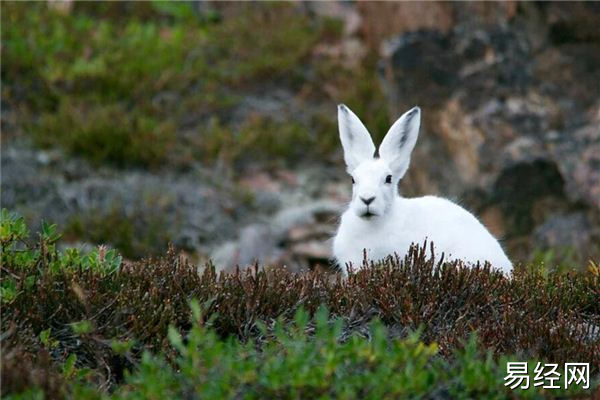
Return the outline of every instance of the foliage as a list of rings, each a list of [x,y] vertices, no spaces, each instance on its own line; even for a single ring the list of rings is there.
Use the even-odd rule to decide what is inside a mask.
[[[532,262],[531,264],[536,266],[540,269],[542,273],[547,273],[548,269],[564,272],[572,269],[576,267],[578,263],[577,261],[579,257],[576,250],[572,247],[562,246],[557,246],[556,248],[544,249],[536,249],[532,255]]]
[[[350,93],[345,88],[327,103],[331,105],[324,124],[320,123],[323,112],[312,113],[312,121],[293,120],[276,122],[250,115],[237,122],[232,115],[245,96],[254,93],[258,84],[265,81],[296,93],[316,93],[328,77],[320,70],[325,61],[314,59],[311,54],[317,45],[339,38],[340,28],[327,19],[310,17],[288,4],[239,5],[240,10],[220,18],[213,12],[194,10],[192,3],[171,4],[162,2],[99,5],[91,3],[76,3],[71,13],[60,12],[42,3],[5,2],[2,7],[3,97],[17,114],[20,128],[31,134],[39,146],[60,146],[72,154],[85,157],[95,163],[109,163],[119,166],[137,165],[155,167],[166,164],[185,164],[194,159],[210,161],[227,152],[231,162],[249,160],[263,151],[284,160],[293,149],[302,148],[305,154],[319,155],[333,151],[328,136],[337,137],[332,127],[335,116],[334,103],[341,101],[354,101],[361,112],[363,102],[378,110],[384,109],[366,93]],[[333,60],[328,60],[329,69],[340,88],[351,87],[356,74],[365,74],[358,68],[356,73]],[[371,80],[359,75],[363,87],[373,87]],[[318,96],[327,99],[322,90]],[[216,123],[223,129],[214,129]]]
[[[312,124],[317,128],[315,134],[307,134],[306,129],[302,124],[292,121],[280,122],[274,119],[257,114],[252,114],[244,123],[237,132],[227,128],[217,121],[214,120],[201,145],[207,154],[217,154],[220,159],[228,165],[241,160],[259,162],[267,166],[278,158],[290,161],[297,161],[316,156],[326,156],[330,154],[339,146],[337,135],[330,135],[336,130],[319,125],[322,121],[316,121]]]
[[[169,331],[170,343],[178,352],[174,369],[163,358],[144,353],[138,370],[127,378],[127,385],[122,386],[112,395],[116,398],[135,398],[151,396],[158,398],[173,398],[191,394],[201,398],[363,398],[372,399],[432,396],[443,391],[455,397],[470,397],[503,398],[508,395],[503,380],[505,359],[497,363],[490,357],[479,353],[475,336],[455,353],[455,361],[449,362],[436,356],[438,349],[435,343],[424,345],[415,333],[402,340],[390,340],[387,329],[378,321],[371,323],[368,330],[369,340],[355,334],[342,343],[339,339],[343,325],[341,318],[330,322],[327,310],[321,306],[310,323],[315,326],[309,328],[310,315],[300,308],[296,313],[294,321],[288,329],[281,321],[276,324],[272,337],[258,352],[252,340],[246,343],[235,340],[223,340],[202,324],[196,323],[184,338],[175,328]],[[529,392],[519,390],[514,393],[527,398],[534,396],[541,391],[534,389]]]
[[[0,298],[2,303],[11,303],[21,292],[30,290],[36,283],[35,268],[42,268],[50,274],[58,274],[63,273],[65,269],[92,270],[103,276],[108,275],[118,270],[121,264],[122,258],[115,250],[101,246],[85,255],[73,247],[60,252],[55,245],[61,236],[57,231],[57,226],[43,221],[41,231],[38,235],[38,241],[35,246],[28,245],[29,231],[22,217],[5,209],[2,209],[0,223],[0,246],[2,266],[12,268],[21,275],[17,278],[15,273],[2,277],[2,282],[0,286]]]
[[[414,247],[404,259],[396,258],[349,275],[348,279],[316,273],[297,275],[275,268],[216,275],[210,264],[201,273],[171,249],[165,257],[121,264],[119,256],[102,248],[84,256],[75,250],[56,251],[57,229],[45,223],[38,243],[22,243],[28,229],[19,216],[2,211],[2,287],[13,291],[8,297],[3,293],[2,338],[3,394],[26,396],[43,393],[50,398],[96,398],[108,396],[139,398],[154,392],[170,398],[192,393],[200,397],[296,398],[313,397],[373,398],[390,397],[483,397],[536,396],[543,392],[510,392],[501,384],[506,361],[590,362],[592,376],[599,376],[600,350],[595,327],[600,326],[600,277],[591,265],[588,274],[540,272],[532,268],[519,270],[509,279],[487,267],[468,269],[456,263],[435,263],[424,248]]]
[[[166,222],[162,213],[158,211],[150,215],[135,213],[129,215],[115,207],[109,211],[104,213],[100,210],[96,210],[71,216],[64,229],[64,236],[72,241],[81,240],[93,243],[109,243],[119,250],[122,255],[127,258],[137,258],[164,253],[170,240],[168,232],[164,229]],[[147,205],[152,208],[152,203]],[[143,229],[138,228],[143,225]]]

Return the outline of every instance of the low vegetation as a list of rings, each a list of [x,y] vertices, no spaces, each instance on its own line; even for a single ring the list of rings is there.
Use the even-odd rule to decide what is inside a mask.
[[[130,259],[162,254],[166,251],[170,238],[168,232],[162,228],[168,224],[160,212],[150,216],[138,215],[128,216],[116,207],[104,214],[99,210],[71,216],[65,226],[63,236],[69,243],[79,240],[88,243],[103,243],[113,245],[125,257]],[[144,227],[143,231],[137,227],[142,223]]]
[[[552,391],[538,387],[525,391],[512,391],[503,385],[507,361],[530,361],[530,373],[537,362],[590,362],[593,388],[598,384],[600,359],[598,328],[600,324],[600,269],[592,262],[587,273],[547,273],[538,268],[521,268],[509,279],[487,267],[467,269],[456,263],[433,262],[428,248],[414,247],[408,255],[351,274],[347,279],[319,272],[297,275],[280,268],[258,268],[217,275],[210,264],[199,270],[172,249],[163,257],[124,263],[119,254],[102,246],[86,255],[74,249],[58,250],[60,236],[55,225],[44,223],[35,243],[28,242],[29,232],[22,218],[3,209],[0,236],[2,255],[1,299],[2,303],[2,395],[11,398],[172,398],[192,397],[223,398],[373,398],[396,397],[476,398],[546,397],[576,395],[578,391]]]
[[[383,96],[374,85],[359,84],[376,79],[373,62],[351,68],[335,57],[318,57],[314,48],[340,41],[341,22],[298,12],[292,4],[246,4],[226,12],[195,10],[192,2],[109,3],[105,4],[76,3],[68,14],[42,3],[5,2],[2,6],[2,98],[16,114],[17,128],[43,147],[59,147],[71,154],[84,157],[96,164],[111,164],[119,167],[130,166],[157,167],[167,165],[184,167],[195,161],[210,162],[221,160],[230,165],[251,161],[270,162],[273,158],[292,163],[303,159],[331,154],[335,148],[335,103],[345,101],[357,109],[374,126],[388,120]],[[305,120],[285,112],[281,116],[242,110],[244,98],[263,94],[265,84],[285,90],[301,105],[304,98],[311,97],[328,105],[324,110],[303,109],[302,115],[311,115]],[[329,92],[322,90],[327,76]]]

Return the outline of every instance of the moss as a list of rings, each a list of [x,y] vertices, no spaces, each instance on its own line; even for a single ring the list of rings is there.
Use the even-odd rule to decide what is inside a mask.
[[[344,101],[362,118],[378,141],[389,127],[388,109],[377,79],[375,56],[371,55],[360,65],[349,67],[337,56],[314,56],[315,46],[339,44],[343,26],[340,20],[310,16],[299,11],[294,5],[277,3],[261,4],[236,4],[235,12],[226,13],[222,19],[199,14],[187,3],[158,3],[98,4],[77,3],[70,14],[55,13],[43,3],[5,3],[2,16],[3,56],[3,97],[18,109],[20,119],[40,146],[59,146],[74,154],[81,155],[97,163],[111,163],[118,166],[137,165],[155,167],[166,164],[185,165],[198,160],[209,163],[219,159],[230,165],[237,165],[245,159],[270,164],[274,161],[290,163],[327,157],[338,151],[335,104]],[[284,121],[263,115],[251,115],[244,121],[232,120],[232,113],[246,94],[264,86],[267,81],[270,86],[283,87],[317,104],[331,105],[323,110],[308,109],[302,119],[292,115]],[[182,132],[197,132],[192,138]]]
[[[311,153],[316,155],[320,158],[328,156],[340,149],[340,145],[337,125],[336,114],[320,112],[312,115],[311,118],[310,124],[313,130],[313,134],[315,138],[313,145],[310,150]]]
[[[585,261],[573,246],[558,246],[557,247],[544,249],[540,248],[534,249],[531,258],[531,266],[534,266],[541,273],[547,275],[551,271],[560,272],[562,273],[576,269],[580,266],[585,265]],[[584,270],[586,268],[583,267],[580,269]]]
[[[210,70],[219,80],[237,84],[268,78],[272,82],[277,79],[292,80],[303,76],[304,58],[308,56],[312,48],[320,38],[322,29],[320,24],[297,12],[287,4],[273,3],[265,7],[240,4],[239,16],[214,27],[207,45],[208,55],[215,61]]]
[[[70,99],[64,99],[56,112],[43,114],[37,123],[31,129],[38,144],[45,146],[60,145],[72,154],[85,157],[96,164],[109,162],[119,166],[136,165],[157,166],[165,161],[170,149],[174,144],[174,127],[170,121],[159,122],[149,114],[129,113],[123,103],[75,102]]]
[[[288,121],[278,122],[270,118],[259,115],[253,115],[245,122],[237,136],[240,147],[247,157],[253,158],[263,156],[267,158],[278,155],[286,159],[297,159],[303,156],[314,140],[307,128],[295,122]],[[252,152],[253,148],[260,149],[261,154]]]
[[[375,143],[379,144],[389,129],[391,122],[391,118],[398,118],[403,110],[398,110],[398,115],[390,115],[388,108],[388,102],[379,83],[379,78],[376,71],[376,55],[368,55],[363,64],[347,73],[345,78],[348,82],[342,85],[341,99],[360,117],[369,129]]]
[[[165,251],[170,239],[170,235],[165,229],[164,219],[159,214],[150,218],[141,216],[129,217],[116,208],[106,214],[99,211],[92,211],[85,214],[72,216],[65,226],[64,235],[65,239],[72,241],[81,240],[97,244],[109,244],[115,247],[126,257],[132,259],[137,259],[144,256],[159,254]],[[138,228],[140,220],[144,220],[143,229]]]
[[[308,125],[293,121],[278,121],[273,118],[259,114],[252,114],[237,131],[226,126],[217,119],[213,119],[207,130],[200,135],[204,154],[211,154],[228,165],[238,165],[250,162],[259,162],[265,165],[275,165],[279,162],[290,163],[330,154],[338,145],[335,125],[331,119],[318,116],[313,117],[312,123]]]
[[[391,124],[391,118],[398,117],[403,110],[398,110],[398,115],[391,115],[388,106],[388,101],[381,87],[377,69],[378,54],[369,53],[356,65],[347,66],[345,60],[337,58],[326,58],[315,64],[315,76],[313,85],[309,85],[312,98],[317,98],[332,96],[335,103],[345,103],[358,115],[369,130],[376,144],[380,143]],[[331,132],[337,131],[330,126],[337,126],[335,108],[329,112],[317,117],[321,122],[329,120],[326,124]],[[336,141],[340,140],[334,135]]]
[[[322,26],[320,22],[298,13],[289,4],[239,5],[245,11],[228,17],[217,23],[198,17],[188,3],[173,5],[158,2],[140,5],[77,5],[71,14],[54,12],[43,3],[3,3],[2,24],[3,48],[3,95],[19,112],[20,119],[41,146],[61,146],[71,153],[84,156],[97,163],[112,163],[119,166],[132,165],[156,166],[170,162],[186,151],[187,144],[175,135],[193,119],[196,129],[201,130],[205,115],[226,115],[238,102],[245,87],[266,80],[294,86],[304,81],[306,58],[323,33],[331,35],[331,23]],[[264,145],[269,155],[280,149],[279,156],[286,157],[285,144],[303,136],[293,124],[291,128],[264,140],[246,130],[247,139],[233,152],[240,153],[249,149],[260,151]],[[215,153],[200,153],[198,159],[212,158]],[[203,149],[218,152],[220,148],[210,145]],[[256,121],[248,121],[246,125],[251,129]]]
[[[91,242],[95,244],[105,244],[110,243],[121,251],[124,256],[129,257],[134,256],[134,229],[132,224],[115,210],[106,215],[101,215],[98,213],[90,213],[85,216],[72,216],[67,223],[64,231],[64,235],[67,240],[82,240]]]

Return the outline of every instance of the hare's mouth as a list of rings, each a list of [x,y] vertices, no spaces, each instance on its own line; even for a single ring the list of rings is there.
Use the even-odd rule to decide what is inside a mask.
[[[377,215],[367,210],[367,211],[360,216],[365,219],[370,219],[375,216]]]

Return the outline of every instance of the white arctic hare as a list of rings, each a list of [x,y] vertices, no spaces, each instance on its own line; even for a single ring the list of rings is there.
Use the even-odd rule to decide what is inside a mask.
[[[417,140],[420,123],[420,109],[416,106],[404,114],[392,125],[377,151],[367,130],[361,121],[349,108],[342,104],[338,106],[338,124],[347,170],[352,177],[353,188],[352,199],[347,210],[343,214],[333,245],[333,254],[342,270],[346,274],[346,265],[350,264],[355,268],[362,267],[365,251],[369,260],[377,261],[395,253],[403,257],[412,243],[423,243],[425,239],[433,243],[437,254],[444,252],[446,259],[459,259],[469,264],[490,262],[492,266],[508,274],[512,269],[512,264],[497,241],[477,218],[458,205],[446,199],[430,196],[409,199],[401,197],[398,192],[398,183],[408,169],[411,153]]]

